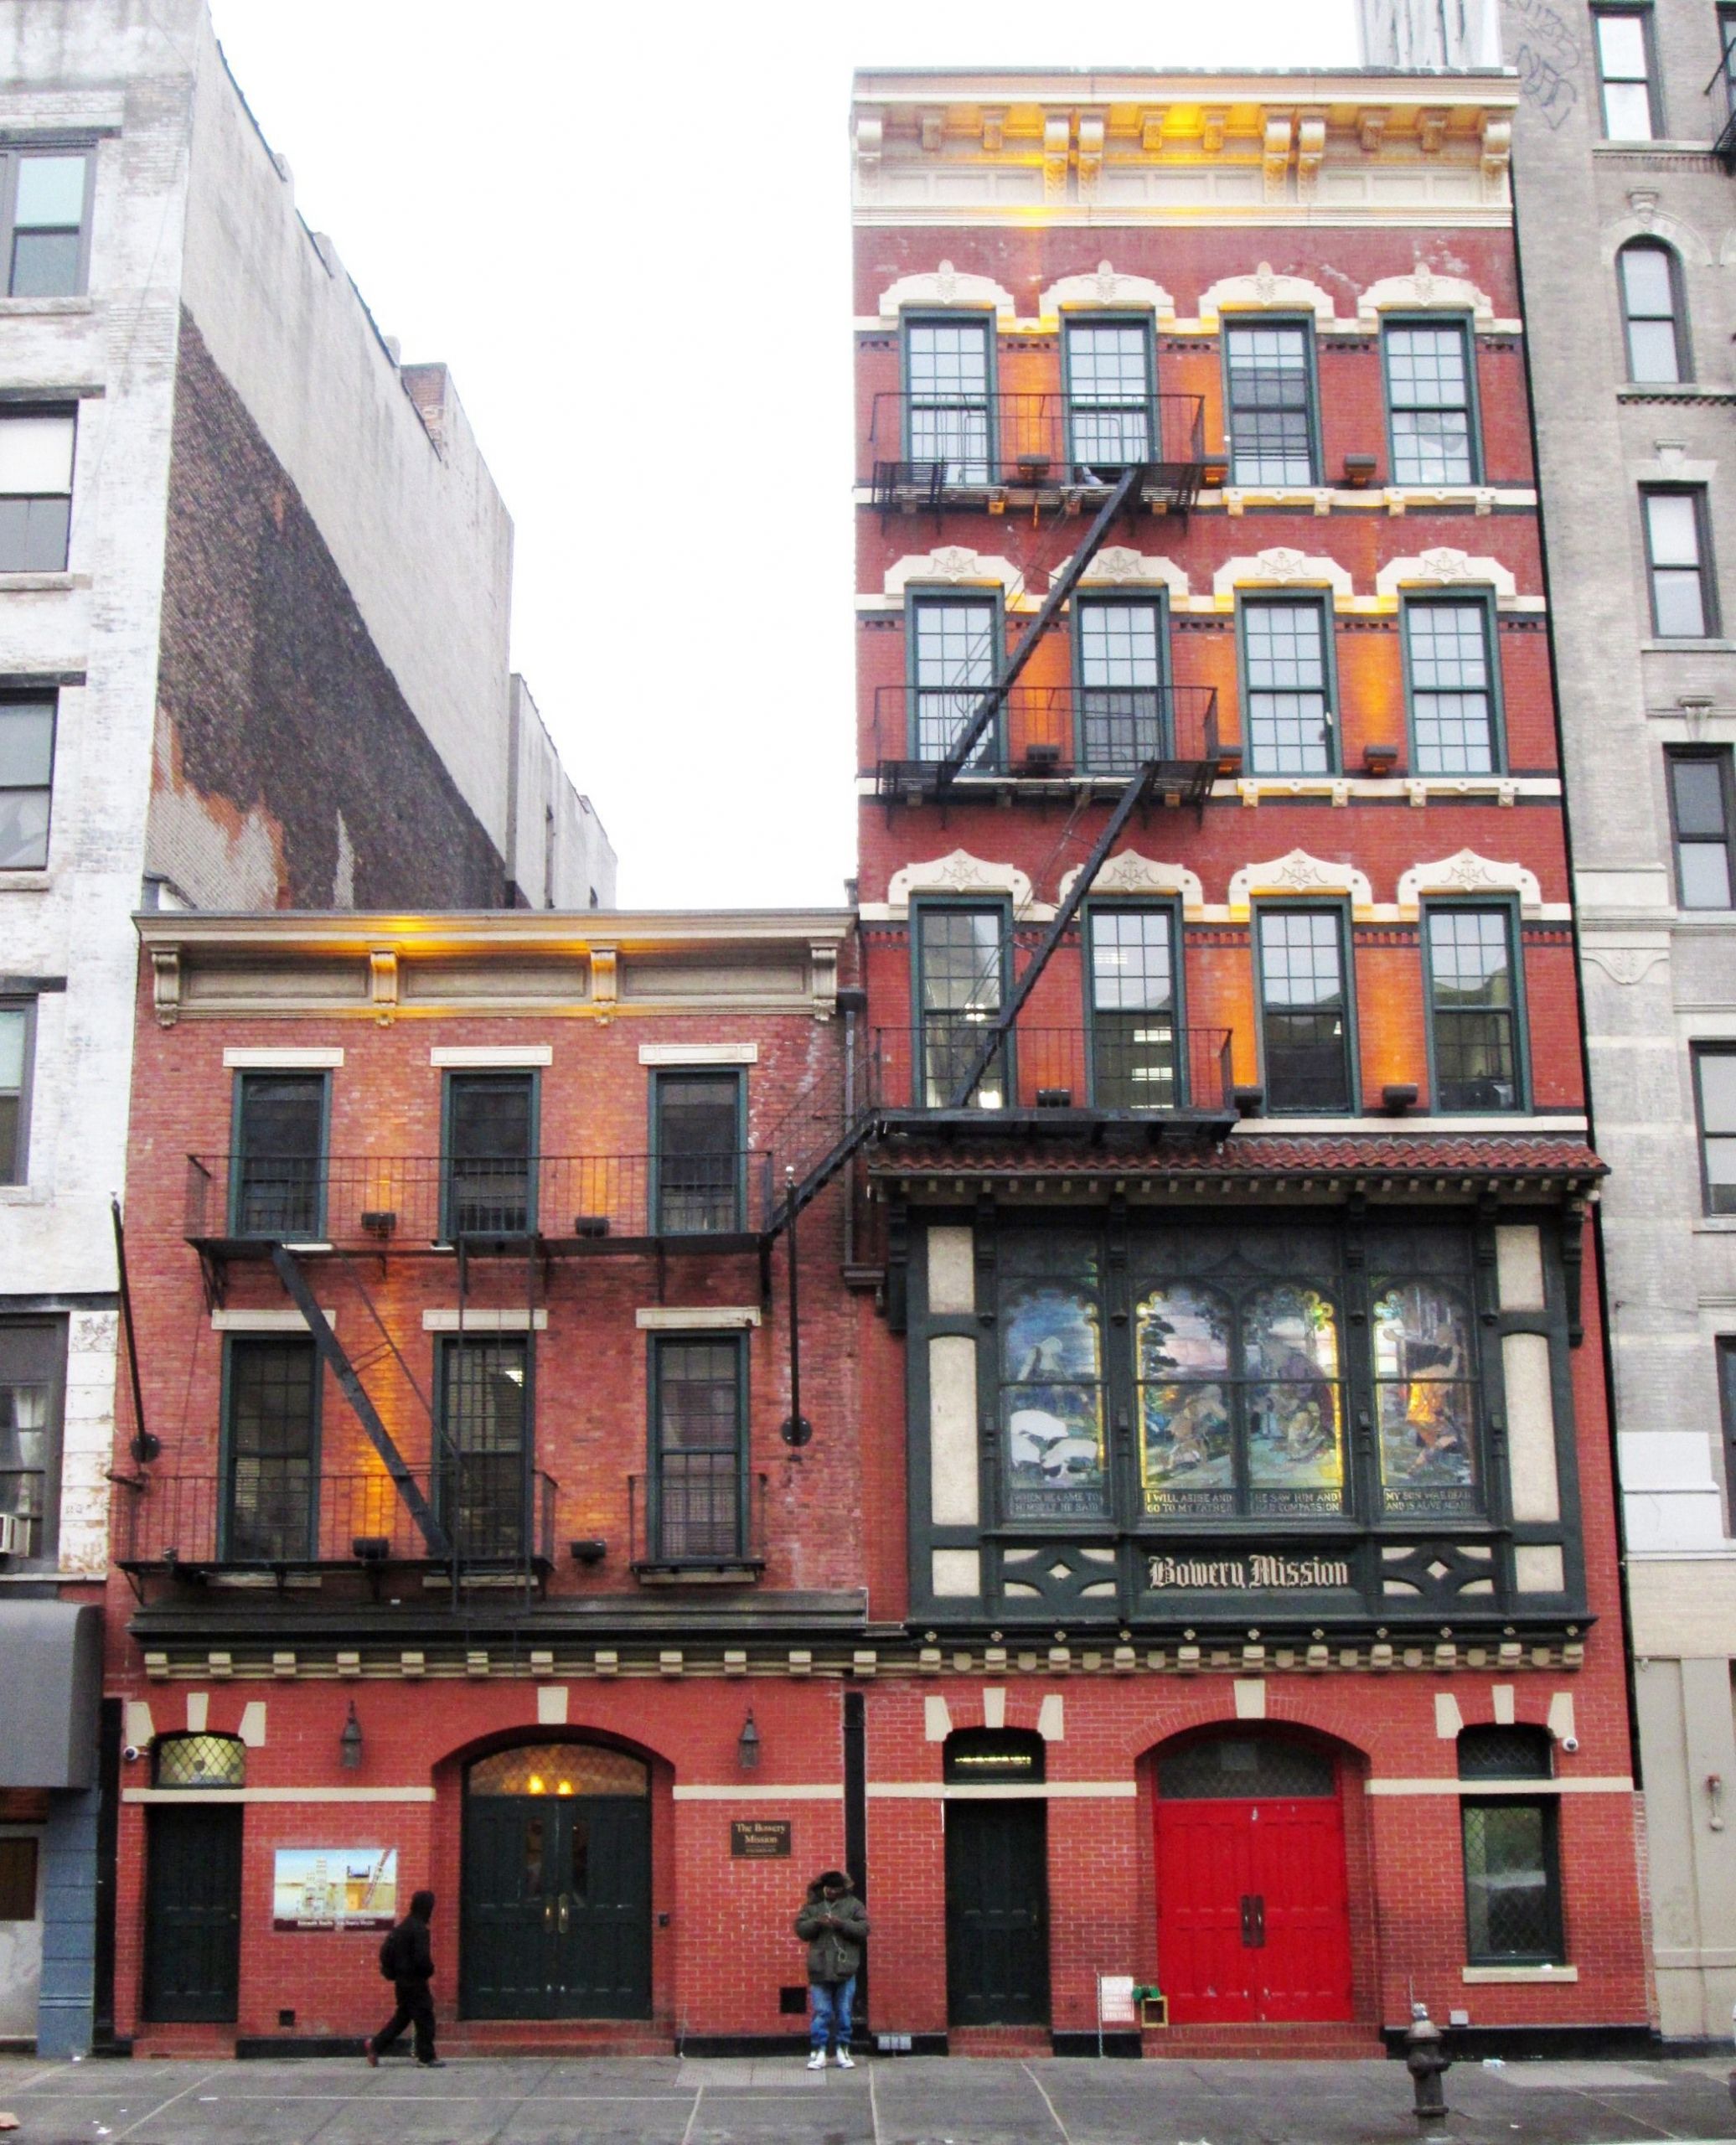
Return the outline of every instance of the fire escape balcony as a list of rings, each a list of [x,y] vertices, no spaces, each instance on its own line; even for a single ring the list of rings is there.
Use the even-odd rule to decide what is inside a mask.
[[[416,1470],[414,1480],[447,1534],[448,1553],[436,1555],[390,1474],[383,1467],[348,1473],[323,1473],[302,1456],[238,1455],[226,1476],[189,1476],[156,1470],[120,1488],[116,1524],[116,1561],[137,1589],[150,1576],[194,1586],[311,1586],[347,1574],[377,1583],[389,1572],[419,1567],[428,1584],[496,1585],[545,1581],[554,1564],[557,1483],[545,1471],[525,1472],[519,1454],[459,1453]]]
[[[431,1253],[462,1247],[473,1254],[496,1250],[561,1257],[651,1250],[726,1252],[756,1249],[768,1221],[772,1196],[770,1154],[747,1151],[469,1159],[391,1155],[302,1157],[234,1154],[188,1157],[184,1236],[207,1262],[269,1258],[275,1244],[303,1253]]]
[[[933,803],[943,790],[961,799],[984,793],[1042,801],[1075,795],[1082,785],[1100,787],[1105,796],[1119,793],[1147,765],[1155,766],[1148,794],[1154,804],[1201,807],[1216,778],[1240,770],[1240,747],[1219,742],[1217,688],[1188,685],[1014,685],[1000,693],[998,717],[958,773],[948,778],[942,773],[949,752],[997,688],[989,684],[938,686],[884,685],[875,690],[876,797],[884,804]],[[915,753],[895,757],[888,747]]]
[[[1016,1025],[1003,1037],[963,1105],[956,1098],[995,1018],[993,1012],[964,1010],[932,1014],[917,1027],[875,1030],[869,1073],[882,1119],[985,1130],[1099,1135],[1111,1126],[1126,1127],[1155,1144],[1170,1131],[1194,1137],[1205,1129],[1221,1134],[1235,1120],[1230,1030],[1178,1026],[1166,1011],[1119,1011],[1099,1015],[1089,1027],[1043,1029]]]
[[[1203,397],[1164,393],[1117,401],[1082,400],[1054,391],[950,396],[884,391],[874,397],[861,478],[881,512],[964,509],[995,513],[1035,506],[1076,511],[1107,496],[1126,468],[1144,465],[1139,498],[1154,511],[1188,512],[1207,478]]]

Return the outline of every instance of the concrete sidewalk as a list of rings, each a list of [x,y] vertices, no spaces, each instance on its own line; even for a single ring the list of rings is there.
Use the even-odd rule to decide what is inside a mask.
[[[0,2060],[0,2106],[19,2117],[24,2145],[1397,2145],[1423,2135],[1441,2145],[1638,2145],[1638,2141],[1736,2138],[1725,2061],[1466,2064],[1447,2075],[1448,2119],[1423,2132],[1412,2116],[1408,2075],[1397,2062],[1320,2063],[861,2059],[855,2073],[807,2073],[800,2058],[751,2060],[665,2059],[458,2059],[435,2073],[394,2060],[373,2072],[355,2059],[235,2063]]]

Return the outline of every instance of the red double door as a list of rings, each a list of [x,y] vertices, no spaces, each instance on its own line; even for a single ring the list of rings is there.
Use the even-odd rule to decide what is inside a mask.
[[[1352,2017],[1347,1890],[1341,1802],[1336,1795],[1276,1799],[1158,1799],[1157,1806],[1159,1977],[1171,2024],[1346,2021]]]

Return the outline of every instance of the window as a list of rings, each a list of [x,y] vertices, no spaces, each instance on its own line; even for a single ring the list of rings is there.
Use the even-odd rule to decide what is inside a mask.
[[[653,1136],[656,1188],[656,1232],[660,1235],[737,1232],[742,1228],[744,1082],[740,1072],[723,1071],[703,1072],[659,1072],[653,1075]]]
[[[1151,1111],[1174,1109],[1181,1099],[1175,1004],[1173,911],[1094,907],[1088,912],[1091,965],[1091,1037],[1093,1102],[1098,1109]]]
[[[1709,1214],[1736,1214],[1736,1051],[1707,1047],[1694,1052],[1702,1155],[1704,1209]]]
[[[1532,1798],[1512,1795],[1481,1799],[1467,1793],[1461,1801],[1468,1962],[1473,1965],[1558,1964],[1564,1962],[1556,1817],[1558,1796],[1551,1792]],[[1481,1726],[1461,1730],[1457,1746],[1461,1782],[1548,1781],[1553,1772],[1548,1732],[1532,1728]]]
[[[1392,452],[1392,481],[1398,485],[1461,485],[1474,483],[1476,473],[1473,441],[1471,383],[1466,331],[1462,323],[1387,323],[1382,329]]]
[[[746,1555],[746,1351],[741,1336],[659,1337],[653,1342],[653,1406],[650,1522],[654,1561],[680,1562],[741,1558]]]
[[[0,1839],[0,1922],[34,1921],[37,1917],[38,1840],[33,1837],[9,1837]]]
[[[328,1082],[323,1072],[260,1072],[238,1073],[235,1104],[235,1129],[230,1228],[232,1236],[317,1241],[323,1229],[323,1160]]]
[[[0,1185],[28,1181],[29,1105],[34,1036],[34,1001],[0,1001]]]
[[[1720,1336],[1717,1342],[1717,1362],[1723,1439],[1723,1471],[1727,1513],[1726,1533],[1736,1533],[1736,1336]]]
[[[530,1450],[528,1392],[530,1355],[524,1337],[444,1338],[439,1344],[439,1460],[436,1471],[437,1511],[457,1554],[468,1559],[513,1559],[522,1555],[524,1546]]]
[[[1406,603],[1403,618],[1413,772],[1423,775],[1464,775],[1494,772],[1497,766],[1490,614],[1480,600],[1432,600]]]
[[[1318,481],[1310,329],[1302,323],[1264,323],[1227,325],[1223,330],[1232,482],[1237,485],[1276,486],[1308,485]]]
[[[1006,1450],[1002,1504],[1008,1518],[1101,1517],[1108,1512],[1111,1486],[1106,1442],[1102,1253],[1094,1233],[1072,1229],[1007,1230],[998,1238],[999,1317],[997,1321],[1001,1419]]]
[[[917,911],[918,995],[922,1106],[933,1109],[949,1107],[982,1042],[984,1031],[1000,1010],[1005,959],[1006,920],[1001,909],[924,906]],[[1004,1043],[980,1078],[970,1099],[975,1108],[1003,1108],[1008,1100],[1008,1046]]]
[[[58,1320],[19,1320],[0,1322],[0,1545],[13,1559],[52,1558],[56,1544],[66,1340],[65,1325]]]
[[[1704,491],[1694,490],[1652,490],[1642,492],[1654,630],[1659,638],[1704,638],[1716,632],[1717,611],[1708,566],[1709,548],[1706,540]]]
[[[1516,1013],[1516,992],[1511,911],[1504,907],[1429,907],[1425,921],[1435,1109],[1444,1113],[1511,1110],[1522,1107]]]
[[[1679,905],[1684,908],[1727,910],[1733,907],[1731,783],[1731,754],[1728,747],[1711,751],[1670,751],[1666,754]]]
[[[1637,383],[1675,383],[1691,377],[1680,283],[1680,263],[1672,249],[1660,241],[1639,239],[1621,248],[1617,261],[1630,380]]]
[[[1326,633],[1324,608],[1316,600],[1248,599],[1242,607],[1248,738],[1250,770],[1263,774],[1303,774],[1330,773],[1333,762]]]
[[[535,1079],[531,1072],[473,1073],[453,1072],[446,1075],[445,1234],[516,1235],[534,1230],[536,1225],[536,1184],[534,1169],[536,1110]]]
[[[225,1382],[226,1524],[219,1553],[227,1561],[271,1563],[307,1561],[314,1553],[319,1383],[317,1353],[312,1338],[231,1336],[228,1341]]]
[[[1651,85],[1650,49],[1650,8],[1630,10],[1598,10],[1594,19],[1604,136],[1613,140],[1641,140],[1652,138],[1656,127]]]
[[[34,411],[0,415],[0,572],[62,571],[67,565],[75,421],[71,413]]]
[[[1266,1107],[1271,1111],[1347,1112],[1354,1109],[1342,919],[1333,909],[1264,909],[1258,913],[1258,949]]]
[[[1067,321],[1064,332],[1070,461],[1088,480],[1093,474],[1119,474],[1127,465],[1152,460],[1154,426],[1152,345],[1150,329],[1143,321]]]
[[[245,1785],[246,1750],[239,1738],[217,1734],[197,1733],[160,1736],[152,1745],[153,1786],[161,1788],[240,1788]]]
[[[85,286],[91,157],[86,151],[12,152],[3,158],[4,211],[8,235],[7,294],[17,297],[78,295]]]
[[[1376,1275],[1371,1317],[1379,1445],[1382,1510],[1389,1514],[1415,1516],[1478,1512],[1481,1507],[1475,1430],[1478,1414],[1476,1363],[1470,1300],[1461,1275],[1398,1279]]]
[[[995,472],[991,426],[991,322],[983,318],[954,317],[907,321],[905,333],[909,460],[943,465],[945,483],[953,485],[980,485],[989,483]]]
[[[56,699],[51,695],[0,700],[0,869],[39,868],[46,866],[56,717]]]
[[[1080,597],[1074,607],[1079,704],[1078,752],[1082,766],[1093,772],[1133,773],[1143,762],[1164,757],[1165,749],[1164,611],[1159,600]]]
[[[916,759],[934,762],[944,760],[979,711],[984,689],[994,685],[999,669],[1000,609],[995,597],[923,597],[915,600],[911,614],[913,716],[912,748]],[[994,725],[968,762],[973,769],[998,766],[1000,756]]]

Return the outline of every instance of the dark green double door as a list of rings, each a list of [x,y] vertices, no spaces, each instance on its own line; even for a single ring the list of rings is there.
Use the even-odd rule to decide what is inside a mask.
[[[651,2011],[650,1804],[647,1798],[586,1795],[567,1797],[488,1796],[468,1800],[465,1816],[462,2007],[470,2018],[648,2018]]]
[[[949,2021],[958,2026],[1046,2024],[1050,2014],[1046,1897],[1046,1805],[1041,1799],[950,1801],[945,1806],[945,1858]]]

